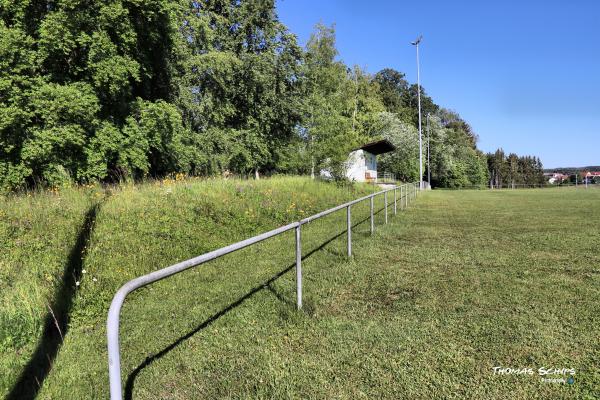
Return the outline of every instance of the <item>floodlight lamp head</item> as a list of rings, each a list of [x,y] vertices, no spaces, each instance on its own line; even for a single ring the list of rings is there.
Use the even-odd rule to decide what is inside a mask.
[[[417,45],[421,42],[422,38],[422,35],[421,35],[413,42],[410,43],[413,45]]]

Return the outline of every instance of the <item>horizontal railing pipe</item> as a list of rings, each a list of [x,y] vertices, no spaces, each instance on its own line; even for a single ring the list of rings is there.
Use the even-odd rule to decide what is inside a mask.
[[[122,399],[119,342],[119,323],[120,311],[127,295],[137,289],[147,285],[222,256],[244,248],[293,229],[300,225],[298,221],[284,226],[256,236],[179,263],[134,279],[128,282],[119,289],[115,295],[111,303],[108,314],[107,325],[107,331],[109,366],[110,391],[111,399]]]

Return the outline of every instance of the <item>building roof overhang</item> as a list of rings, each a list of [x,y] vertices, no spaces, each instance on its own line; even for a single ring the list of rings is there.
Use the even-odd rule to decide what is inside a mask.
[[[389,141],[384,139],[385,140],[381,140],[365,144],[357,149],[361,149],[372,154],[377,155],[393,151],[397,148]]]

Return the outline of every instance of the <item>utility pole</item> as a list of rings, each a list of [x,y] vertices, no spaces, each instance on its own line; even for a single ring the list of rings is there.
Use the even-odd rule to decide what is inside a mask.
[[[420,76],[419,53],[419,45],[422,39],[422,34],[413,42],[410,43],[416,47],[417,73],[417,83],[418,105],[418,110],[419,132],[419,187],[421,191],[423,188],[423,177],[422,142],[421,112],[420,91]]]

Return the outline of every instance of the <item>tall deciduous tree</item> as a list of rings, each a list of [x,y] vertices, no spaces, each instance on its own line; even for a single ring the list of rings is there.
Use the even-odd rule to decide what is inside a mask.
[[[198,168],[198,172],[211,173],[223,168],[229,168],[238,172],[274,168],[276,150],[291,139],[300,120],[299,103],[299,74],[303,55],[294,36],[276,19],[273,0],[262,0],[251,2],[212,1],[191,2],[185,12],[183,22],[184,42],[182,46],[187,54],[183,75],[179,80],[179,104],[183,111],[185,121],[198,136],[204,156]],[[223,157],[217,165],[210,161],[216,155]]]
[[[169,144],[189,135],[181,127],[181,116],[176,110],[167,108],[168,117],[160,112],[143,112],[153,107],[163,109],[172,99],[172,79],[178,62],[172,43],[178,34],[177,17],[177,4],[166,0],[129,2],[117,0],[107,3],[78,0],[51,2],[24,0],[0,9],[2,37],[0,50],[6,63],[2,69],[2,82],[11,85],[11,90],[0,89],[0,115],[6,115],[18,104],[20,117],[2,118],[1,143],[1,186],[12,188],[40,181],[53,185],[74,180],[104,179],[113,172],[120,171],[120,175],[140,176],[146,173],[164,173],[187,167],[168,161],[180,157],[181,146]],[[144,120],[145,124],[166,130],[156,133],[148,129],[134,130],[132,120]],[[164,139],[162,144],[157,143],[156,134]]]
[[[352,129],[352,119],[347,116],[354,110],[357,100],[357,88],[349,87],[347,67],[341,62],[336,60],[337,52],[335,45],[335,32],[333,27],[328,27],[318,24],[307,45],[303,80],[305,101],[303,106],[304,116],[304,121],[301,133],[306,141],[311,160],[311,176],[315,176],[317,169],[326,167],[339,176],[348,152],[360,142],[356,131]],[[355,92],[355,96],[348,96],[349,89]]]
[[[394,174],[399,179],[405,181],[413,181],[418,180],[419,170],[418,159],[419,161],[418,134],[418,130],[411,124],[405,122],[400,119],[397,114],[383,111],[380,115],[381,132],[383,137],[395,145],[396,150],[381,156],[378,165],[382,172],[389,172]]]

